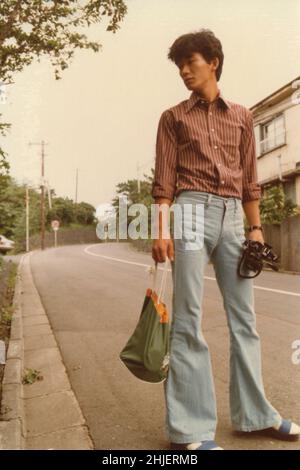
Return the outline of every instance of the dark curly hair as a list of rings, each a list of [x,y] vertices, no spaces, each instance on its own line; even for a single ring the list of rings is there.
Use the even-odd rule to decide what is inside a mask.
[[[222,71],[224,56],[221,43],[219,39],[215,37],[214,33],[211,30],[203,28],[196,32],[185,34],[177,38],[169,49],[168,58],[173,61],[177,65],[183,59],[188,58],[192,53],[197,52],[201,54],[209,64],[216,56],[219,60],[219,65],[216,71],[216,79],[219,81]]]

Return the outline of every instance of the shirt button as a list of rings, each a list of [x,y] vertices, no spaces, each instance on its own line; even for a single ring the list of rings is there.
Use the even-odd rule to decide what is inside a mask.
[[[212,127],[211,131],[214,132],[215,131]]]
[[[217,149],[218,149],[218,146],[215,145],[214,148]]]
[[[220,162],[219,164],[218,162],[218,166],[221,166]]]
[[[224,184],[226,182],[223,180],[222,179],[221,184]]]

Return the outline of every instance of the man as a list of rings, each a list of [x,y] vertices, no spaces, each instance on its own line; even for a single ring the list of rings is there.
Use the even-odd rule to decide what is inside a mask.
[[[300,427],[293,422],[283,419],[268,401],[265,395],[261,372],[260,339],[255,327],[255,317],[252,279],[241,278],[237,273],[237,267],[243,250],[242,243],[245,239],[243,220],[243,209],[250,227],[248,238],[264,243],[259,210],[261,191],[257,178],[254,131],[251,112],[245,107],[225,99],[217,84],[221,76],[224,56],[221,43],[210,30],[203,29],[198,32],[183,35],[176,39],[167,56],[175,63],[186,86],[192,92],[189,98],[163,112],[159,121],[156,145],[156,159],[152,195],[161,209],[165,203],[168,209],[174,200],[184,212],[185,205],[200,206],[204,220],[202,238],[199,231],[195,239],[191,230],[185,227],[181,239],[165,236],[162,229],[162,216],[159,220],[159,237],[153,241],[152,256],[157,264],[169,258],[172,264],[173,288],[173,307],[170,337],[170,359],[168,376],[164,384],[166,407],[166,434],[173,448],[208,450],[222,449],[214,442],[217,420],[214,386],[208,347],[201,330],[203,285],[204,268],[208,261],[212,261],[222,296],[230,333],[230,405],[232,426],[236,430],[247,432],[269,428],[280,438],[299,438]],[[193,213],[187,218],[192,225],[196,221]]]

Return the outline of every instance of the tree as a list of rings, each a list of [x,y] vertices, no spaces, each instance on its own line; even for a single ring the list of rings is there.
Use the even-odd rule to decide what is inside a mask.
[[[119,27],[120,22],[127,12],[127,8],[123,0],[1,0],[0,9],[0,78],[5,83],[10,83],[14,72],[21,71],[27,65],[31,64],[35,57],[39,58],[43,55],[48,56],[55,70],[56,79],[60,78],[60,70],[67,68],[76,48],[91,49],[96,52],[102,46],[97,42],[89,41],[86,35],[79,32],[80,28],[87,27],[94,23],[99,23],[105,15],[111,18],[106,30],[115,33]]]
[[[137,203],[143,204],[147,207],[148,213],[148,229],[150,234],[151,222],[151,204],[155,204],[151,194],[152,184],[153,179],[154,175],[154,170],[152,167],[150,176],[146,174],[143,175],[145,179],[140,181],[140,192],[138,192],[138,181],[135,179],[128,180],[117,184],[117,188],[116,190],[117,196],[113,199],[112,204],[115,208],[117,217],[118,219],[119,209],[119,196],[127,196],[127,207]],[[135,216],[128,216],[128,226],[132,220],[135,219]]]
[[[62,225],[67,225],[73,223],[75,220],[75,215],[74,204],[71,198],[65,197],[66,198],[60,197],[56,197],[52,202],[52,209],[47,211],[46,219],[47,221],[47,226],[50,227],[51,221],[55,219],[60,221]]]
[[[7,187],[8,180],[9,164],[5,157],[5,153],[1,147],[0,148],[0,218],[1,216],[1,196],[3,192]],[[0,121],[0,135],[4,136],[8,128],[10,127],[9,124],[1,123]],[[0,117],[1,119],[1,115],[0,113]]]
[[[5,175],[5,183],[0,184],[0,234],[12,239],[15,241],[17,251],[23,251],[25,247],[26,229],[25,197],[26,193],[26,185],[20,185],[11,176]],[[83,202],[75,204],[71,198],[56,197],[52,188],[52,209],[49,208],[48,199],[45,202],[45,209],[47,224],[47,228],[51,229],[51,220],[58,219],[64,227],[74,224],[85,225],[92,225],[95,221],[95,208],[90,204]],[[29,192],[29,230],[30,236],[39,233],[41,228],[40,211],[40,195],[37,189],[28,186]]]
[[[83,202],[74,205],[75,215],[76,221],[78,224],[85,225],[89,225],[93,224],[96,220],[95,215],[95,209],[91,204]]]
[[[88,40],[87,36],[81,32],[84,27],[88,27],[92,24],[100,23],[104,16],[109,17],[109,23],[106,30],[115,33],[127,12],[127,8],[123,0],[1,0],[0,5],[0,82],[7,84],[12,83],[14,73],[22,71],[24,67],[32,63],[36,57],[39,61],[42,56],[48,56],[54,68],[55,78],[60,79],[60,72],[67,68],[74,55],[75,49],[90,49],[96,52],[102,47],[100,43]],[[8,128],[9,124],[0,122],[0,136]],[[6,164],[4,151],[0,148],[0,160]]]
[[[260,211],[262,223],[271,224],[276,224],[280,225],[283,220],[288,217],[299,213],[299,207],[293,203],[290,199],[286,198],[284,192],[282,185],[274,186],[266,189],[263,197],[260,202]]]
[[[89,225],[93,224],[96,220],[94,215],[95,213],[95,208],[91,204],[84,202],[78,203],[74,203],[73,200],[67,197],[54,197],[52,200],[52,209],[47,208],[47,213],[46,217],[47,223],[47,227],[50,228],[52,219],[59,220],[62,226],[67,226],[71,224]]]
[[[26,216],[24,208],[25,206],[25,195],[26,189],[25,185],[18,185],[14,179],[7,175],[5,185],[5,189],[3,184],[0,185],[1,190],[0,201],[0,234],[8,237],[14,240],[16,244],[17,251],[24,249],[24,242],[26,234]],[[29,218],[30,234],[40,231],[40,196],[36,190],[30,187],[30,207]]]

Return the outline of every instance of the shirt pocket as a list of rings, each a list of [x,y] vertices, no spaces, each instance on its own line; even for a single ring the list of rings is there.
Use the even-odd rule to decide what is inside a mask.
[[[240,125],[232,125],[226,127],[224,129],[219,137],[220,141],[219,144],[223,151],[226,164],[227,167],[232,170],[239,170],[241,162],[240,157],[240,143],[241,141],[242,129]]]
[[[231,123],[221,127],[218,133],[219,141],[220,145],[226,149],[230,154],[236,155],[238,153],[241,140],[242,128],[239,123],[235,124]]]

